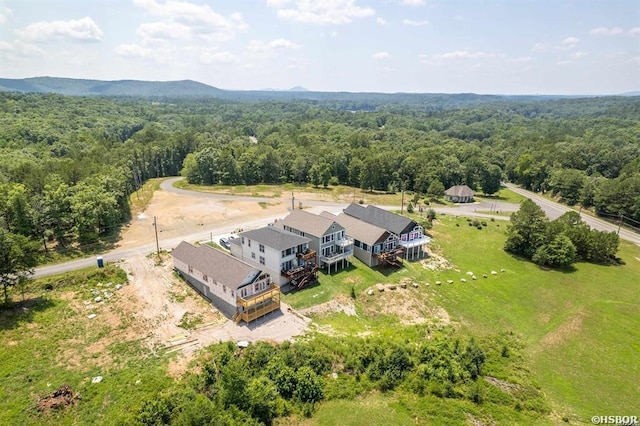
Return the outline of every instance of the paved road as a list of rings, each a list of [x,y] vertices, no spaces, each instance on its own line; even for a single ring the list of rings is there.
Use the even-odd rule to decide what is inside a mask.
[[[232,223],[221,226],[174,238],[159,240],[160,249],[171,249],[175,247],[182,241],[199,241],[208,240],[211,235],[226,235],[235,230],[240,224],[245,229],[249,229],[267,225],[277,219],[283,218],[287,214],[282,214],[270,218],[240,223]],[[208,193],[179,189],[172,185],[182,178],[178,177],[164,180],[159,187],[163,190],[190,197],[207,198],[219,200],[254,201],[274,202],[280,198],[270,198]],[[510,220],[505,216],[493,215],[481,212],[490,210],[490,203],[476,203],[457,207],[440,207],[434,208],[435,212],[455,215],[474,216],[486,218],[494,218],[498,220]],[[36,268],[34,277],[40,277],[62,273],[96,265],[96,256]],[[114,262],[128,257],[152,253],[156,250],[156,246],[153,242],[126,249],[116,249],[101,255],[105,262]],[[312,212],[319,213],[324,210],[337,214],[349,204],[337,202],[312,200],[304,200],[303,204]],[[518,205],[504,203],[497,207],[501,211],[517,211]],[[378,206],[390,210],[398,210],[400,206]]]
[[[533,192],[525,190],[513,184],[507,183],[505,185],[512,191],[530,199],[540,206],[551,219],[554,219],[569,211],[573,211],[580,214],[582,220],[588,224],[591,228],[603,231],[612,232],[618,232],[618,226],[598,218],[581,213],[574,209],[547,199]],[[621,228],[619,231],[620,238],[631,242],[640,245],[640,235],[627,229]]]

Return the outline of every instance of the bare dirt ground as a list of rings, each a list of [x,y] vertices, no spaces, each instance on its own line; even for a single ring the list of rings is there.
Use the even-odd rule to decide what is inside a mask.
[[[136,246],[145,243],[151,243],[155,241],[153,221],[157,217],[159,237],[161,239],[173,238],[194,233],[211,227],[270,217],[286,213],[288,206],[276,199],[271,203],[261,205],[254,201],[228,201],[186,196],[159,190],[154,193],[151,203],[145,211],[132,220],[131,224],[123,231],[121,240],[118,245],[123,248]]]
[[[157,257],[140,255],[129,258],[120,265],[128,272],[130,284],[122,289],[117,302],[119,311],[124,312],[130,318],[129,337],[145,338],[150,345],[185,354],[170,367],[171,372],[177,375],[184,371],[194,349],[221,341],[252,341],[265,340],[281,342],[306,332],[310,320],[290,310],[288,306],[283,304],[281,312],[272,314],[251,324],[234,324],[221,314],[187,284],[173,275],[171,257],[165,254],[162,263],[157,262]],[[153,218],[157,217],[160,239],[174,238],[227,224],[241,223],[286,213],[288,206],[276,199],[266,204],[253,201],[230,201],[188,196],[157,190],[148,208],[136,218],[122,234],[121,248],[155,241]],[[196,322],[195,328],[188,330],[179,326],[185,314]]]

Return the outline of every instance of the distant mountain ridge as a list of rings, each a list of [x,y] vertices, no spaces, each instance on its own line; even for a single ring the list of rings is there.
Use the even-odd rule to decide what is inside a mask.
[[[35,77],[22,79],[8,79],[0,78],[0,90],[27,93],[54,93],[72,96],[195,96],[216,96],[221,94],[222,90],[205,84],[190,80],[158,82],[133,80],[124,80],[110,81],[64,78],[50,77]]]
[[[448,94],[440,93],[393,93],[359,92],[317,92],[298,86],[283,90],[266,89],[253,91],[225,90],[192,80],[164,81],[121,80],[111,81],[50,77],[32,77],[34,78],[14,79],[0,78],[0,92],[35,93],[52,93],[70,96],[100,96],[174,99],[179,98],[208,98],[232,101],[290,101],[301,100],[313,102],[327,102],[334,103],[340,108],[355,111],[363,111],[372,110],[382,104],[410,104],[432,109],[445,108],[452,108],[506,100],[524,101],[575,98],[592,98],[596,96],[528,95],[482,95],[471,93]],[[630,92],[623,95],[632,96],[638,92]]]

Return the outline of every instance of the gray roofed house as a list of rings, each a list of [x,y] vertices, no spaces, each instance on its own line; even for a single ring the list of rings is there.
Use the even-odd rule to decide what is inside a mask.
[[[333,217],[335,221],[345,227],[349,236],[355,239],[370,245],[373,245],[378,242],[387,238],[389,232],[382,228],[359,219],[358,218],[341,213],[337,216],[325,211],[320,214],[327,218]]]
[[[285,250],[289,248],[308,243],[310,239],[295,234],[273,226],[267,226],[261,228],[242,232],[237,235],[242,238],[247,238],[277,250]]]
[[[275,310],[279,309],[280,288],[272,284],[269,274],[264,272],[263,268],[256,267],[216,249],[206,245],[195,246],[183,241],[172,252],[174,267],[186,280],[193,287],[226,315],[235,319],[250,321]]]
[[[302,210],[294,210],[277,224],[292,228],[317,237],[324,235],[331,227],[334,223],[334,220]]]
[[[372,205],[364,207],[358,204],[352,203],[343,210],[347,214],[387,230],[399,236],[415,226],[415,221],[409,218],[393,213]]]
[[[468,202],[472,202],[475,192],[470,188],[466,185],[457,185],[451,187],[445,191],[445,200],[453,202],[461,202],[465,203]]]
[[[424,254],[423,245],[430,243],[430,237],[424,235],[423,227],[414,220],[407,217],[396,214],[372,205],[366,207],[353,203],[344,209],[344,213],[351,216],[385,229],[398,237],[400,246],[404,249],[405,259],[420,257]]]
[[[384,262],[382,259],[386,258],[391,254],[395,260],[395,255],[398,239],[395,235],[384,229],[343,213],[336,216],[328,212],[322,212],[321,216],[334,220],[345,228],[347,236],[354,240],[354,256],[369,266],[376,266]]]
[[[238,234],[230,248],[232,255],[268,272],[274,282],[281,286],[290,284],[292,280],[291,276],[288,272],[304,266],[313,269],[311,264],[316,265],[315,256],[309,249],[310,238],[298,235],[275,226],[271,225],[257,229],[245,231]]]
[[[188,259],[190,265],[214,280],[225,284],[230,289],[235,290],[252,282],[262,271],[249,264],[221,251],[207,245],[195,246],[183,241],[172,252],[172,256],[176,259],[184,260]]]
[[[326,267],[328,272],[331,273],[332,265],[335,271],[339,265],[348,264],[348,259],[353,253],[353,239],[346,237],[345,232],[345,227],[335,221],[333,218],[325,217],[302,210],[293,210],[289,215],[275,225],[293,233],[310,238],[309,248],[317,254],[319,261],[320,267]]]

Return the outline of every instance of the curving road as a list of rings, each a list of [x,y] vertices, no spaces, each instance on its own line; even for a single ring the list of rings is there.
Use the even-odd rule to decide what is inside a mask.
[[[503,183],[507,188],[516,193],[525,197],[529,198],[541,207],[545,212],[549,218],[554,219],[567,212],[573,211],[580,214],[582,220],[588,224],[591,228],[608,232],[619,232],[619,238],[632,242],[640,246],[640,235],[627,229],[623,228],[619,229],[617,225],[611,223],[595,217],[581,213],[574,209],[547,199],[533,192],[521,188],[510,183]]]
[[[159,240],[160,247],[166,249],[176,247],[182,240],[193,241],[208,240],[211,235],[229,234],[240,225],[246,228],[260,227],[272,222],[276,219],[281,219],[285,215],[279,215],[271,218],[239,223],[231,223],[175,238]],[[273,202],[279,198],[240,196],[226,194],[206,193],[176,188],[172,184],[183,178],[178,177],[165,180],[161,183],[160,188],[166,191],[185,196],[220,200],[255,201]],[[509,220],[509,217],[489,214],[481,211],[489,211],[492,203],[482,202],[452,207],[437,207],[433,209],[438,213],[493,218],[497,220]],[[96,257],[92,257],[36,268],[34,277],[40,277],[62,273],[96,265]],[[546,199],[534,193],[522,189],[511,184],[505,184],[508,188],[517,193],[531,199],[542,207],[549,217],[556,218],[568,211],[576,211],[570,208]],[[115,262],[121,259],[154,252],[156,248],[155,243],[147,243],[136,247],[124,249],[117,249],[101,255],[106,262]],[[310,207],[310,211],[318,213],[324,209],[338,214],[348,203],[311,200],[304,200],[304,205]],[[617,231],[617,226],[593,217],[582,214],[581,216],[592,228],[607,231]],[[640,245],[640,235],[636,234],[625,229],[621,229],[619,234],[621,238]],[[493,206],[503,212],[515,211],[520,207],[516,204],[501,203]],[[399,206],[378,206],[390,210],[397,210]]]

